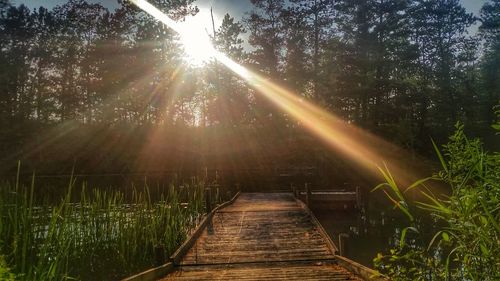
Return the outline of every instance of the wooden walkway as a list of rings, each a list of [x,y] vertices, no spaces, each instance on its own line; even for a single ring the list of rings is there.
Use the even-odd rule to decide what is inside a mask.
[[[305,205],[294,197],[292,193],[243,193],[233,203],[215,211],[206,226],[193,235],[191,243],[187,242],[177,253],[178,257],[171,258],[175,264],[171,268],[168,275],[160,279],[164,281],[177,280],[367,280],[374,272],[361,265],[336,255],[336,248],[314,216]]]

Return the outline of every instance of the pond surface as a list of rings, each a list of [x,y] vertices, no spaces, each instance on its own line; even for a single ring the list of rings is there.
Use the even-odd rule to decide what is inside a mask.
[[[385,211],[370,211],[368,217],[360,211],[356,209],[340,210],[316,209],[312,208],[313,212],[335,244],[339,247],[339,233],[344,241],[344,255],[352,260],[371,268],[373,268],[373,258],[379,253],[386,253],[398,243],[401,229],[405,227],[407,222],[402,218],[395,217],[392,211],[389,217]]]

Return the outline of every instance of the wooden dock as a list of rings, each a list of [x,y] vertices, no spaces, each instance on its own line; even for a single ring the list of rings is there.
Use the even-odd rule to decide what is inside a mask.
[[[130,280],[282,280],[385,280],[379,277],[369,279],[375,274],[372,270],[338,255],[336,247],[307,206],[295,198],[293,193],[243,193],[232,201],[214,210],[199,228],[180,248],[171,258],[171,263],[127,279]]]

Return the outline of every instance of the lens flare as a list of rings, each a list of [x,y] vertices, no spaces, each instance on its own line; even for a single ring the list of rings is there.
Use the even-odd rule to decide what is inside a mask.
[[[194,66],[200,66],[207,62],[215,56],[215,50],[213,46],[210,41],[209,37],[202,31],[196,29],[192,29],[186,26],[186,32],[181,33],[181,41],[184,46],[184,50],[186,53],[187,57],[186,59],[188,63]]]
[[[328,145],[344,155],[373,175],[379,176],[378,168],[386,163],[392,174],[397,175],[400,184],[409,184],[418,178],[411,170],[403,168],[401,160],[411,156],[399,147],[345,122],[329,112],[295,94],[283,87],[248,69],[237,63],[222,53],[215,50],[212,45],[204,51],[242,78],[253,88],[282,110],[299,122],[308,130]],[[153,6],[144,0],[129,0],[149,14],[179,33],[181,37],[186,33],[190,32]],[[203,35],[208,38],[208,34]]]
[[[188,63],[194,66],[200,66],[215,56],[216,52],[206,31],[202,26],[203,25],[201,17],[195,17],[183,22],[177,22],[173,20],[150,3],[144,0],[129,0],[134,4],[146,12],[178,33],[182,44],[186,53]]]

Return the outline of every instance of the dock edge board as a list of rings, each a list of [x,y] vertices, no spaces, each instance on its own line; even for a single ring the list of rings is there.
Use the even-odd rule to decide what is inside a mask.
[[[338,248],[327,233],[326,231],[310,209],[301,199],[295,198],[301,205],[311,217],[313,221],[317,226],[321,233],[325,239],[329,247],[333,252],[335,256],[335,260],[339,265],[344,267],[353,273],[361,277],[366,280],[383,281],[388,281],[389,279],[383,275],[376,271],[372,269],[360,264],[345,257],[338,255]]]
[[[122,281],[144,281],[157,280],[174,271],[176,265],[179,265],[179,263],[182,258],[187,252],[199,237],[210,220],[217,211],[233,203],[239,196],[241,192],[238,191],[230,200],[223,203],[214,208],[209,214],[205,215],[200,223],[186,240],[170,257],[167,263],[163,265],[153,268],[147,270],[132,276],[122,279]]]
[[[210,220],[216,212],[232,204],[239,196],[242,192],[238,192],[232,199],[219,205],[206,215],[204,217],[200,223],[182,245],[170,256],[169,261],[165,264],[145,271],[121,280],[123,281],[148,281],[157,280],[176,270],[176,267],[180,265],[180,261],[200,236]],[[338,255],[338,249],[335,244],[309,208],[304,202],[297,198],[295,198],[297,202],[311,217],[313,222],[318,228],[325,240],[328,246],[333,253],[335,262],[353,273],[366,280],[383,281],[388,281],[391,280],[376,271],[342,256]]]

